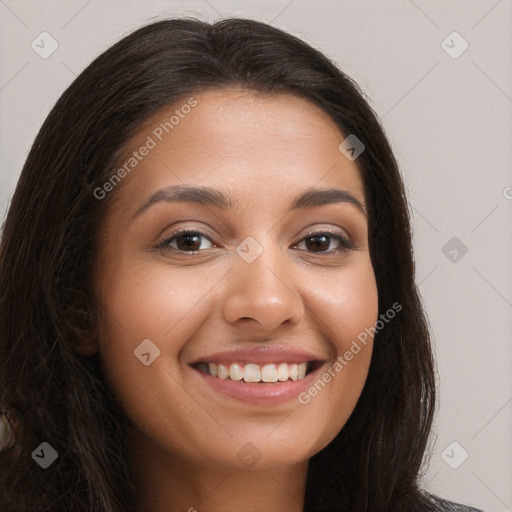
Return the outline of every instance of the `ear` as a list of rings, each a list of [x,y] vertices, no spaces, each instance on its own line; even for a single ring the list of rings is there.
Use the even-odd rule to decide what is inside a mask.
[[[90,357],[96,354],[100,348],[98,328],[101,324],[101,309],[97,307],[88,307],[80,325],[76,325],[77,333],[72,342],[73,349],[82,356],[86,357]]]

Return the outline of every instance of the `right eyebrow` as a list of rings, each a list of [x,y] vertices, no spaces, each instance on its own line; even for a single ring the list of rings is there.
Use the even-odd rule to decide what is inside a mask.
[[[232,207],[231,199],[222,191],[210,187],[182,185],[173,185],[157,191],[137,210],[133,216],[135,218],[154,205],[161,202],[192,202],[204,205],[213,206],[223,209],[227,209]]]

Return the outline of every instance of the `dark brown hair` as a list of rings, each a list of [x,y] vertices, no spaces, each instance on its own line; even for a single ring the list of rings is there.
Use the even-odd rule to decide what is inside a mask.
[[[132,509],[137,490],[127,463],[125,432],[126,417],[105,383],[97,356],[83,357],[74,350],[74,343],[95,330],[96,315],[90,287],[97,234],[111,196],[100,202],[93,192],[112,176],[121,151],[142,123],[162,108],[201,90],[234,86],[269,94],[292,93],[318,105],[333,119],[343,134],[355,134],[366,146],[357,161],[364,183],[368,216],[370,254],[378,286],[379,314],[398,302],[403,310],[383,329],[377,333],[368,378],[355,410],[336,438],[309,462],[305,511],[439,511],[443,502],[418,489],[418,477],[431,427],[434,405],[434,369],[427,322],[415,282],[409,211],[398,167],[380,122],[355,83],[322,54],[294,36],[260,22],[233,18],[212,24],[188,18],[159,21],[143,27],[125,37],[92,62],[61,96],[40,130],[21,173],[3,229],[0,251],[0,405],[18,419],[16,447],[0,454],[0,510],[10,512],[35,511],[122,512]],[[60,454],[52,467],[43,471],[31,458],[32,451],[45,440]]]

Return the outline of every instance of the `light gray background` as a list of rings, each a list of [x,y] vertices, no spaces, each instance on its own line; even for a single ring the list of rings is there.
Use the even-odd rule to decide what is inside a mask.
[[[262,20],[299,36],[334,59],[368,93],[388,135],[404,175],[414,215],[413,224],[417,266],[417,280],[430,319],[438,362],[440,393],[432,455],[423,482],[428,489],[443,496],[493,512],[512,510],[512,384],[511,374],[512,290],[511,261],[512,249],[512,122],[512,0],[453,1],[389,0],[384,1],[228,0],[165,1],[75,0],[37,2],[26,0],[0,0],[0,162],[0,214],[3,219],[25,158],[41,124],[60,95],[82,69],[115,41],[143,24],[158,18],[192,15],[208,21],[237,15]],[[58,49],[45,60],[31,48],[31,44],[45,30],[58,42]],[[451,58],[441,44],[455,30],[470,44],[458,58]],[[454,263],[441,250],[454,236],[469,250]],[[458,469],[452,469],[441,456],[456,462],[463,451],[458,447],[444,451],[455,440],[470,455]],[[458,52],[461,42],[451,37],[444,44]]]

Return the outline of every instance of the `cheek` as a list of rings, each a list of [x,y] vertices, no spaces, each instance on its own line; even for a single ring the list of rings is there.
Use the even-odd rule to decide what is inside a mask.
[[[100,329],[101,350],[105,367],[117,378],[132,367],[138,367],[140,362],[133,353],[144,340],[151,340],[168,361],[176,360],[182,347],[197,328],[198,316],[208,302],[208,292],[218,280],[218,273],[208,272],[198,273],[192,266],[178,271],[172,268],[158,265],[146,266],[143,261],[130,264],[120,264],[104,283],[102,300],[103,316]]]
[[[358,401],[368,374],[373,346],[373,329],[378,318],[378,295],[376,281],[369,259],[364,264],[334,273],[331,277],[320,282],[316,293],[312,287],[307,294],[308,305],[317,321],[318,326],[332,346],[334,359],[323,370],[316,381],[303,393],[299,397],[299,401],[307,411],[307,416],[315,418],[316,423],[325,427],[316,440],[315,449],[319,450],[326,446],[339,432],[350,416]]]
[[[218,298],[215,293],[221,285],[220,281],[229,269],[229,265],[218,263],[212,268],[182,265],[179,269],[165,262],[149,264],[141,257],[117,261],[116,267],[105,273],[103,278],[101,300],[103,313],[99,328],[100,348],[102,367],[111,388],[116,390],[126,409],[139,410],[137,416],[147,416],[147,410],[157,410],[164,402],[156,400],[158,393],[165,397],[165,403],[174,411],[185,408],[182,383],[187,369],[183,363],[187,343],[196,336],[203,323],[212,315]],[[148,406],[154,402],[155,408]],[[144,411],[143,403],[147,404]]]
[[[186,378],[180,359],[184,347],[204,320],[209,303],[209,292],[225,272],[198,272],[191,267],[177,271],[169,266],[161,265],[148,266],[143,262],[120,263],[104,282],[102,298],[103,314],[99,333],[102,368],[110,387],[118,397],[133,427],[140,432],[151,432],[174,450],[179,451],[184,447],[192,446],[206,433],[193,425],[204,425],[210,418],[198,404],[197,399],[188,393],[183,383]]]
[[[307,299],[307,306],[312,309],[316,317],[320,320],[319,324],[320,328],[325,328],[333,334],[330,341],[338,353],[342,353],[349,348],[352,340],[356,339],[359,334],[375,324],[378,317],[378,295],[376,282],[372,266],[369,257],[365,257],[355,265],[339,270],[321,278],[316,277],[315,281],[319,284],[315,287],[310,285],[304,295]],[[315,282],[309,279],[309,283]]]

